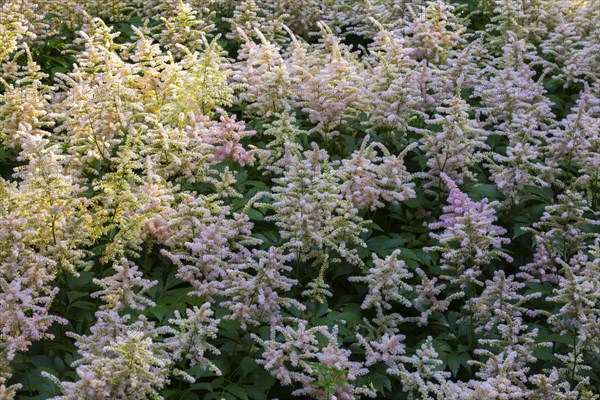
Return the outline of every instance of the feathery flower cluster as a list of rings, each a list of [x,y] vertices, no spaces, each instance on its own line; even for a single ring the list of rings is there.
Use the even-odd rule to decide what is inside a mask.
[[[342,165],[339,170],[340,176],[343,180],[342,188],[345,192],[345,196],[351,200],[355,207],[360,209],[367,208],[374,210],[385,206],[384,201],[395,204],[415,196],[414,184],[410,182],[411,176],[407,170],[402,159],[414,146],[407,147],[399,156],[390,155],[388,149],[378,143],[367,144],[370,138],[366,137],[360,149],[352,154],[351,158],[342,160]],[[382,152],[383,156],[377,155],[377,148]]]
[[[410,308],[413,304],[402,294],[412,292],[412,287],[406,281],[414,275],[407,270],[404,262],[398,258],[400,251],[396,250],[389,256],[384,259],[380,259],[376,254],[373,254],[373,263],[374,267],[369,269],[368,275],[350,277],[349,281],[354,282],[365,283],[368,287],[368,292],[361,306],[362,309],[368,309],[372,308],[376,309],[377,316],[371,320],[377,326],[375,331],[382,331],[387,333],[395,331],[398,324],[405,319],[399,314],[395,313],[390,314],[388,313],[392,308],[394,303]]]
[[[474,179],[473,173],[467,168],[481,159],[481,154],[476,151],[480,149],[488,150],[488,146],[484,142],[486,132],[478,126],[476,122],[469,118],[469,106],[462,98],[456,97],[445,102],[447,107],[438,107],[437,111],[441,114],[436,114],[434,119],[428,120],[428,124],[441,126],[441,132],[421,129],[414,130],[422,136],[420,147],[427,157],[427,165],[429,169],[424,177],[430,179],[431,183],[424,185],[429,188],[436,183],[440,183],[440,175],[444,173],[460,185],[467,179]]]
[[[470,284],[484,285],[479,278],[482,273],[482,267],[487,266],[490,261],[500,257],[510,262],[512,258],[502,250],[502,245],[511,241],[502,237],[506,233],[506,229],[493,224],[496,220],[494,207],[497,203],[488,203],[487,198],[479,202],[475,202],[459,189],[456,184],[449,176],[442,174],[441,178],[450,190],[447,201],[448,205],[444,206],[439,221],[428,225],[431,230],[444,229],[441,233],[430,233],[431,237],[439,241],[441,246],[429,247],[427,251],[441,251],[441,269],[450,273],[446,277],[451,283],[458,284],[463,289]]]
[[[289,385],[295,382],[301,383],[302,387],[294,391],[293,395],[307,395],[313,398],[334,397],[339,399],[350,400],[366,395],[373,398],[376,394],[366,387],[353,386],[352,382],[369,371],[360,362],[350,361],[351,351],[339,347],[338,340],[338,330],[335,325],[331,331],[325,326],[318,326],[308,329],[302,321],[295,330],[292,326],[276,326],[269,341],[254,337],[264,349],[263,359],[257,361],[284,385]],[[281,342],[275,339],[275,333],[281,333],[285,341]]]
[[[354,248],[349,248],[349,245],[363,245],[363,241],[359,236],[366,222],[358,215],[358,211],[349,199],[345,197],[338,172],[331,164],[328,153],[313,143],[311,149],[302,154],[291,146],[286,146],[286,154],[281,160],[282,176],[273,179],[275,185],[272,189],[274,215],[267,217],[267,220],[273,220],[278,227],[283,238],[290,239],[287,246],[296,250],[300,260],[316,259],[317,263],[335,262],[336,258],[340,257],[354,264],[363,264]]]
[[[488,66],[490,79],[485,79],[475,87],[475,94],[482,99],[485,106],[481,111],[487,116],[487,123],[493,126],[494,133],[508,138],[506,154],[494,153],[488,165],[492,175],[492,179],[503,193],[512,201],[518,199],[517,195],[528,185],[548,186],[549,182],[545,175],[549,174],[549,167],[540,162],[543,156],[542,147],[547,139],[548,121],[553,117],[550,100],[544,96],[544,89],[541,83],[533,80],[535,72],[527,60],[537,61],[535,50],[522,39],[509,32],[510,40],[502,48],[503,56],[495,62],[498,66]]]

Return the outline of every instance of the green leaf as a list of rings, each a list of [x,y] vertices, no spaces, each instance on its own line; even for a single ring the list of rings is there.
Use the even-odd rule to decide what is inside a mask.
[[[264,219],[264,215],[260,212],[257,210],[250,208],[247,213],[250,219],[254,221],[263,221]]]
[[[343,321],[348,322],[352,324],[362,324],[363,322],[361,317],[360,314],[350,311],[347,311],[343,312],[334,312],[330,313],[331,316],[334,322],[337,321]]]
[[[573,343],[573,339],[572,335],[551,334],[543,336],[541,334],[538,339],[539,342],[549,342],[560,343],[570,345],[574,344]]]
[[[391,390],[392,385],[390,379],[385,375],[378,372],[375,372],[369,376],[371,381],[372,386],[374,387],[377,392],[382,393],[386,390],[388,391]]]
[[[71,309],[84,310],[94,310],[98,307],[93,302],[79,300],[69,305]]]
[[[450,353],[448,356],[447,363],[455,378],[461,365],[468,365],[466,361],[470,360],[470,355],[465,352],[461,353]]]
[[[244,377],[251,373],[252,372],[257,369],[257,365],[254,359],[249,357],[244,357],[240,363],[240,368],[242,372],[242,376]]]
[[[502,198],[503,196],[499,189],[495,185],[489,184],[477,185],[474,189],[467,192],[475,200],[480,200],[483,198],[487,198],[491,200],[498,199]]]
[[[370,249],[374,250],[378,250],[395,249],[401,246],[405,241],[405,239],[396,234],[393,234],[393,237],[385,236],[383,235],[374,237],[368,240],[367,244]]]
[[[244,400],[248,400],[249,399],[247,394],[243,387],[239,385],[234,383],[231,383],[225,387],[226,391],[232,394],[237,398]]]
[[[72,291],[68,291],[67,293],[67,297],[69,301],[69,305],[70,304],[74,302],[78,299],[89,295],[89,292]]]

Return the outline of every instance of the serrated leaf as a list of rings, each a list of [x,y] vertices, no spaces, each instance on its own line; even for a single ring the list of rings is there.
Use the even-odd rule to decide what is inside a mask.
[[[234,383],[231,383],[225,387],[225,390],[230,393],[234,395],[236,398],[244,400],[248,400],[249,399],[247,394],[243,387],[239,385]]]
[[[254,359],[249,357],[244,357],[240,363],[240,368],[242,372],[242,376],[246,376],[255,370],[256,370],[257,366],[257,365]]]

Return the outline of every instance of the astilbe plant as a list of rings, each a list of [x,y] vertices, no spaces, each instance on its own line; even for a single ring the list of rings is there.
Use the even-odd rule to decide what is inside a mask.
[[[544,95],[544,90],[541,82],[532,80],[536,73],[526,61],[531,58],[534,62],[537,57],[531,48],[523,39],[519,39],[513,34],[509,32],[510,40],[502,49],[504,55],[495,61],[496,66],[488,66],[490,77],[475,87],[475,95],[481,98],[484,105],[481,111],[487,118],[487,123],[492,125],[495,133],[509,139],[505,154],[495,153],[490,156],[491,160],[487,165],[491,173],[491,178],[510,201],[516,201],[518,193],[522,192],[527,185],[549,186],[551,171],[549,167],[540,162],[543,157],[543,147],[547,139],[548,122],[553,118],[550,102]]]
[[[443,213],[437,222],[428,225],[431,230],[444,229],[440,234],[431,232],[430,236],[438,241],[441,246],[429,247],[429,251],[442,251],[441,262],[441,269],[449,274],[444,276],[450,283],[457,284],[464,290],[470,285],[484,285],[480,278],[484,268],[492,259],[503,258],[512,262],[512,257],[502,250],[502,245],[510,241],[502,236],[506,233],[506,229],[493,224],[496,220],[494,206],[495,202],[489,203],[487,199],[475,202],[459,189],[454,181],[446,175],[442,174],[442,179],[450,191],[447,199],[448,205],[443,207]]]
[[[597,188],[598,177],[593,175],[600,164],[599,152],[600,144],[600,98],[589,85],[585,84],[584,88],[581,92],[575,106],[571,109],[571,113],[562,120],[557,122],[549,132],[548,143],[548,157],[546,161],[549,166],[563,169],[566,176],[560,181],[569,182],[567,176],[574,178],[579,174],[573,174],[574,170],[583,175],[588,175],[590,192]]]
[[[448,285],[444,283],[439,283],[441,277],[429,277],[423,269],[417,267],[416,272],[419,278],[419,282],[414,287],[414,291],[416,295],[412,302],[414,306],[420,313],[417,323],[418,326],[424,326],[428,324],[431,316],[436,312],[443,312],[447,311],[452,301],[461,298],[466,294],[462,291],[457,291],[449,295],[444,296]]]
[[[298,126],[299,122],[294,113],[284,112],[275,114],[273,121],[267,124],[262,134],[264,136],[274,137],[266,146],[265,151],[258,153],[260,164],[260,168],[270,172],[280,173],[284,170],[276,165],[277,160],[282,159],[286,152],[286,145],[291,146],[299,140],[307,135],[307,132],[303,130]]]
[[[180,46],[182,45],[193,51],[200,49],[204,43],[206,34],[214,30],[215,26],[211,21],[215,14],[207,8],[196,10],[191,4],[186,1],[180,0],[178,5],[174,8],[169,10],[170,15],[167,18],[163,17],[164,27],[160,34],[160,41],[162,45],[174,55],[180,56],[186,53]]]
[[[229,215],[229,209],[225,208],[219,215],[213,216],[208,214],[205,219],[197,219],[193,221],[195,235],[190,242],[185,243],[186,252],[175,252],[163,251],[178,267],[178,274],[181,279],[190,283],[194,289],[193,294],[212,300],[215,296],[223,295],[228,283],[227,278],[229,274],[229,265],[243,263],[251,252],[247,246],[258,245],[260,241],[250,236],[252,225],[247,216],[242,214]]]
[[[247,324],[256,325],[266,320],[272,325],[276,325],[283,319],[281,310],[293,308],[304,311],[305,306],[300,302],[292,298],[281,296],[294,288],[299,282],[286,276],[293,269],[289,264],[294,258],[295,254],[284,254],[279,248],[271,247],[267,251],[261,250],[253,250],[247,261],[229,270],[232,282],[225,292],[225,296],[229,299],[220,304],[232,310],[232,314],[226,318],[239,320],[243,327]]]
[[[457,93],[464,90],[468,90],[472,89],[478,85],[485,75],[486,71],[484,67],[488,65],[492,57],[482,37],[477,36],[470,40],[458,49],[451,52],[439,74],[443,85],[443,90],[447,93]],[[446,101],[451,100],[449,97]]]
[[[9,256],[1,260],[0,269],[0,321],[2,325],[0,332],[0,355],[8,362],[14,359],[17,352],[25,352],[34,341],[53,338],[54,336],[46,331],[54,323],[66,324],[68,322],[63,318],[50,314],[50,308],[52,301],[58,292],[58,288],[51,286],[55,266],[50,260],[25,249],[16,246],[12,251],[19,251],[21,256],[18,261]],[[19,265],[27,266],[24,270]],[[7,373],[11,370],[6,368]]]
[[[124,312],[134,309],[142,311],[148,306],[155,306],[154,302],[144,296],[144,292],[158,283],[144,279],[135,265],[122,260],[121,265],[115,265],[115,273],[97,282],[104,290],[92,293],[92,297],[100,297],[105,303],[96,314],[97,322],[92,326],[90,335],[69,334],[75,338],[81,358],[74,363],[79,380],[72,382],[62,382],[49,373],[43,373],[60,387],[62,394],[54,399],[77,399],[81,398],[100,399],[125,397],[135,399],[162,398],[159,391],[169,383],[173,374],[180,375],[185,379],[193,381],[192,377],[177,369],[174,364],[186,357],[192,364],[199,364],[219,372],[203,355],[207,350],[217,354],[219,351],[199,338],[213,338],[217,321],[212,319],[212,313],[207,305],[187,311],[187,318],[182,318],[178,312],[170,322],[178,329],[167,326],[157,326],[142,315],[136,316]],[[165,340],[160,342],[159,337],[170,336]],[[188,353],[184,354],[182,349],[187,349]],[[191,331],[198,337],[190,336]],[[122,304],[119,299],[127,300]]]
[[[375,126],[389,127],[404,130],[412,120],[420,116],[425,116],[423,109],[424,101],[418,77],[417,62],[410,57],[411,49],[404,38],[397,32],[380,29],[369,46],[369,56],[366,61],[370,76],[367,85],[369,108],[371,115],[369,123]]]
[[[558,312],[550,314],[548,321],[555,331],[563,335],[569,335],[574,339],[569,348],[569,353],[556,355],[563,363],[563,367],[559,371],[563,379],[568,380],[579,387],[585,388],[589,386],[589,378],[581,372],[590,369],[583,361],[583,356],[596,354],[600,345],[598,340],[600,327],[600,320],[598,288],[598,282],[596,278],[598,271],[598,265],[591,260],[583,253],[578,253],[568,263],[560,259],[556,259],[561,267],[558,284],[553,291],[553,295],[546,298],[547,301],[554,303],[560,308]]]
[[[219,350],[214,346],[208,343],[208,339],[217,339],[219,319],[213,319],[214,312],[210,309],[210,303],[206,302],[201,306],[186,310],[185,318],[175,309],[175,318],[168,320],[175,327],[177,332],[174,336],[167,338],[165,342],[173,353],[174,359],[188,359],[191,366],[198,365],[203,368],[208,369],[220,376],[222,371],[205,356],[209,352],[217,356],[221,354]]]
[[[484,143],[486,133],[478,124],[469,117],[469,106],[461,97],[455,97],[445,102],[445,106],[437,108],[435,118],[426,121],[429,125],[441,126],[441,131],[435,131],[427,129],[415,129],[421,136],[419,149],[423,151],[427,158],[428,171],[420,176],[432,181],[425,184],[424,187],[435,193],[435,184],[441,184],[441,174],[447,175],[457,183],[462,184],[465,180],[474,178],[474,174],[469,170],[469,166],[474,164],[483,158],[481,151],[490,148]]]
[[[281,295],[296,286],[297,281],[286,276],[291,269],[288,263],[295,258],[295,254],[284,254],[280,249],[272,247],[266,251],[248,248],[262,242],[251,237],[252,225],[245,214],[228,215],[228,210],[224,209],[222,214],[215,217],[209,216],[203,221],[198,221],[197,230],[198,236],[185,244],[187,252],[163,252],[179,266],[178,276],[194,286],[193,294],[208,299],[213,299],[218,296],[223,299],[218,303],[232,312],[225,318],[237,320],[243,325],[257,325],[265,321],[275,324],[282,320],[281,309],[293,307],[302,310],[305,306],[293,299]]]
[[[436,399],[456,399],[461,397],[462,391],[459,387],[449,380],[451,374],[438,368],[444,363],[439,359],[439,355],[434,346],[432,337],[428,337],[421,345],[411,357],[403,356],[398,363],[390,367],[387,371],[390,375],[398,376],[406,390],[411,398]]]
[[[274,327],[270,340],[263,340],[255,335],[255,339],[264,349],[262,357],[258,362],[285,386],[294,383],[300,383],[302,387],[294,391],[293,395],[302,395],[317,399],[325,398],[330,399],[343,399],[350,400],[366,395],[374,398],[374,393],[368,388],[355,385],[354,380],[368,372],[361,362],[350,361],[351,351],[339,347],[337,326],[330,330],[325,326],[316,326],[308,329],[305,322],[300,322],[296,328],[288,325]],[[276,334],[283,334],[283,342],[277,339]]]
[[[266,18],[257,1],[253,0],[238,2],[234,5],[231,17],[225,20],[230,23],[233,29],[227,33],[226,38],[234,40],[244,40],[244,36],[249,37],[254,37],[258,31],[270,38],[274,33],[273,25],[274,19]]]
[[[493,339],[479,339],[480,349],[474,350],[476,354],[485,358],[485,362],[481,361],[471,361],[472,364],[480,366],[480,371],[475,374],[480,379],[471,381],[467,384],[473,389],[472,395],[468,397],[472,399],[493,396],[509,396],[516,399],[528,399],[532,394],[527,385],[529,368],[528,364],[537,361],[532,352],[536,349],[549,346],[552,344],[537,341],[538,329],[529,330],[520,318],[512,318],[504,312],[505,321],[497,326],[498,337]]]
[[[93,283],[103,289],[95,292],[90,296],[93,298],[100,298],[105,304],[100,308],[111,310],[120,311],[126,309],[143,310],[148,306],[152,306],[155,304],[144,296],[147,291],[158,283],[157,281],[150,281],[142,278],[142,274],[135,265],[131,264],[127,259],[123,258],[119,264],[112,265],[116,273],[102,280],[94,279]],[[134,292],[133,287],[138,287]]]
[[[260,12],[265,17],[266,21],[275,21],[280,19],[295,32],[300,35],[305,36],[311,33],[318,32],[318,22],[323,21],[330,22],[325,20],[325,13],[324,11],[331,8],[330,4],[320,2],[313,0],[284,0],[280,1],[268,0],[257,0],[253,1]]]
[[[42,83],[49,76],[42,72],[40,67],[33,59],[29,48],[25,45],[25,50],[17,53],[10,60],[2,65],[3,75],[0,79],[0,84],[4,87],[3,92],[0,96],[0,143],[7,148],[15,148],[19,146],[27,135],[40,136],[47,136],[48,132],[43,129],[53,126],[48,111],[48,104],[50,100],[50,94],[54,88]],[[24,66],[20,64],[20,60],[24,55],[28,61]]]
[[[328,153],[313,143],[313,149],[302,154],[291,145],[287,145],[287,152],[278,163],[283,172],[279,177],[273,179],[275,185],[272,189],[273,203],[269,206],[276,214],[265,219],[273,221],[279,227],[282,238],[288,239],[284,247],[296,255],[298,260],[303,261],[314,260],[315,264],[320,266],[319,274],[306,294],[321,300],[328,292],[327,285],[324,281],[324,274],[329,265],[342,259],[354,265],[362,265],[362,261],[358,256],[355,246],[365,246],[360,234],[366,222],[358,215],[358,211],[349,199],[345,198],[339,176],[329,160]]]
[[[296,103],[307,115],[311,123],[315,124],[314,131],[322,135],[325,140],[329,140],[340,134],[336,128],[347,118],[358,115],[364,100],[362,93],[366,81],[365,72],[357,59],[357,55],[341,42],[328,26],[321,24],[322,37],[319,44],[307,57],[307,64],[302,67],[299,89],[300,98]]]
[[[238,53],[239,62],[235,64],[236,70],[233,80],[243,86],[238,96],[238,101],[248,104],[246,111],[261,118],[267,118],[275,114],[289,111],[292,103],[295,99],[293,89],[296,83],[292,78],[287,64],[282,56],[280,47],[276,44],[268,41],[262,33],[258,32],[255,34],[259,37],[260,43],[256,43],[242,32],[244,41]]]
[[[39,35],[44,27],[42,20],[44,15],[39,12],[39,5],[36,1],[26,0],[15,0],[17,1],[5,2],[0,6],[0,15],[2,19],[0,26],[0,61],[4,61],[16,50],[24,44],[33,40]]]
[[[600,70],[598,66],[598,51],[600,44],[598,37],[598,26],[596,22],[599,15],[596,5],[592,2],[564,2],[568,12],[554,14],[559,17],[554,29],[549,31],[540,46],[543,54],[551,57],[548,68],[553,74],[553,78],[562,82],[565,87],[575,84],[597,80],[600,75]]]
[[[590,206],[590,201],[579,192],[575,190],[568,190],[557,196],[557,203],[546,205],[539,221],[523,229],[535,233],[538,247],[544,247],[543,252],[553,258],[557,255],[567,260],[576,253],[585,249],[586,244],[597,237],[597,233],[589,232],[585,227],[599,224],[594,217],[596,215]]]
[[[410,45],[413,50],[411,56],[418,60],[426,60],[436,62],[443,61],[448,55],[448,53],[465,41],[463,34],[466,29],[454,14],[455,7],[450,3],[439,1],[428,1],[422,10],[417,14],[411,9],[414,16],[412,20],[405,29],[406,34],[410,37],[409,41]]]
[[[415,145],[407,146],[399,156],[391,155],[386,147],[377,142],[369,144],[369,138],[365,137],[360,149],[354,152],[349,159],[342,160],[339,170],[340,177],[344,181],[342,185],[346,197],[359,209],[368,208],[372,211],[385,206],[385,202],[396,204],[415,196],[414,185],[411,181],[412,177],[404,165],[403,158]]]
[[[414,275],[407,270],[404,262],[399,259],[400,251],[396,250],[389,256],[384,259],[379,258],[376,254],[373,254],[373,266],[365,276],[354,276],[349,278],[349,281],[368,284],[368,291],[361,305],[361,309],[375,309],[377,314],[369,323],[375,325],[373,328],[374,332],[397,333],[397,325],[407,319],[396,313],[389,313],[395,303],[408,308],[412,307],[411,301],[406,298],[404,294],[412,292],[412,286],[406,281]]]
[[[479,296],[469,300],[470,308],[473,314],[473,320],[476,321],[475,331],[489,331],[506,322],[506,318],[517,319],[536,316],[540,311],[528,309],[525,305],[533,299],[541,297],[541,293],[537,292],[525,295],[520,293],[527,286],[523,283],[515,280],[513,275],[508,276],[502,271],[496,271],[492,280],[485,281],[485,288]]]

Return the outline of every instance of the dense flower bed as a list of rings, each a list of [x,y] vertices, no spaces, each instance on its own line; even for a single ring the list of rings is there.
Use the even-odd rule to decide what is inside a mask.
[[[600,9],[596,0],[243,0],[10,0],[0,3],[0,399],[287,399],[293,397],[318,399],[598,399],[600,392]]]

